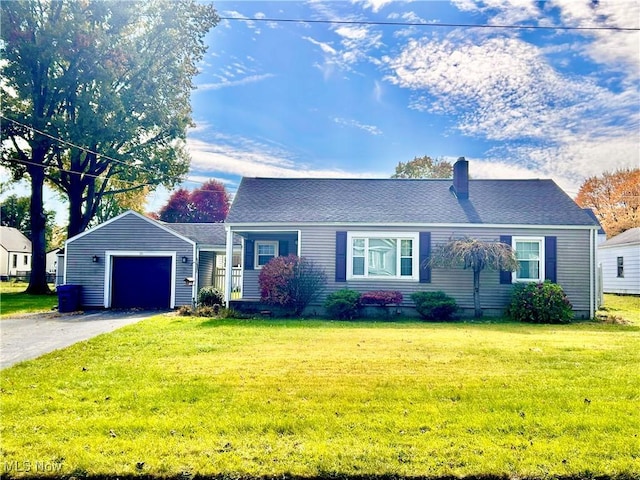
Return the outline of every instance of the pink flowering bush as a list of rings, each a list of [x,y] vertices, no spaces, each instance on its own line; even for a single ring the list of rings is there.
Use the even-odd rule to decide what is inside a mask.
[[[384,306],[393,304],[398,305],[403,302],[403,296],[401,292],[397,291],[386,291],[383,290],[379,291],[372,291],[363,293],[360,298],[361,305],[367,305]]]

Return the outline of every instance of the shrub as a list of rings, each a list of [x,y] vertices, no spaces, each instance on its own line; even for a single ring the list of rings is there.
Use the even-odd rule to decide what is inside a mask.
[[[261,300],[266,303],[292,309],[294,315],[300,315],[306,307],[321,294],[326,285],[326,277],[324,270],[314,264],[311,260],[293,255],[289,255],[285,257],[275,257],[261,269],[259,276],[259,283],[261,291]]]
[[[220,304],[214,305],[200,305],[196,310],[195,314],[200,317],[206,317],[210,318],[213,317],[217,317],[220,311]]]
[[[415,292],[410,296],[416,305],[416,309],[421,316],[427,320],[450,320],[453,314],[458,310],[457,301],[440,290],[435,292]]]
[[[327,296],[324,306],[329,316],[339,319],[352,319],[358,316],[360,307],[360,300],[361,296],[360,293],[354,290],[342,289]]]
[[[397,291],[370,291],[362,294],[360,300],[363,305],[371,305],[384,306],[392,304],[399,305],[403,300],[403,296],[401,292]]]
[[[561,286],[546,280],[544,283],[515,284],[510,304],[507,309],[507,315],[512,319],[516,321],[532,323],[569,323],[573,317],[572,305],[563,290]]]
[[[207,306],[222,305],[224,302],[224,296],[222,292],[216,288],[212,286],[208,286],[200,288],[198,295],[198,306]]]
[[[178,315],[183,316],[189,316],[193,315],[193,308],[190,306],[186,305],[182,305],[178,307],[177,311]]]

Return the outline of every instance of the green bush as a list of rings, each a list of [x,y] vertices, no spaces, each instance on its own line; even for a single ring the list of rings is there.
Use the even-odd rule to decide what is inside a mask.
[[[327,296],[324,306],[329,316],[338,319],[352,319],[357,317],[361,306],[360,301],[361,294],[354,290],[342,289]]]
[[[198,295],[198,306],[207,306],[222,305],[224,302],[224,297],[223,292],[212,286],[208,286],[200,288]]]
[[[548,323],[552,324],[569,323],[573,317],[572,305],[560,285],[547,281],[543,283],[516,284],[513,290],[510,304],[507,309],[507,315],[512,319],[516,321],[532,323]]]
[[[453,314],[457,311],[458,307],[454,299],[441,291],[434,292],[415,292],[410,296],[416,305],[416,309],[421,316],[427,320],[450,320]]]

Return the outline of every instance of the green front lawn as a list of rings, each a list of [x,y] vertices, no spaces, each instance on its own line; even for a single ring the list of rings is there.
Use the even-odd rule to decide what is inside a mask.
[[[0,317],[6,317],[20,313],[27,313],[51,311],[58,303],[58,299],[55,293],[55,287],[50,285],[52,293],[49,295],[29,295],[24,293],[29,285],[23,282],[0,282]]]
[[[586,322],[572,325],[545,326],[504,323],[460,323],[452,324],[345,322],[298,320],[210,320],[188,317],[160,316],[2,371],[1,463],[7,476],[38,475],[34,462],[59,475],[117,475],[188,476],[192,474],[229,476],[306,477],[387,475],[392,476],[502,476],[513,478],[596,477],[638,478],[640,471],[640,327]],[[15,467],[28,460],[32,470],[20,472]]]

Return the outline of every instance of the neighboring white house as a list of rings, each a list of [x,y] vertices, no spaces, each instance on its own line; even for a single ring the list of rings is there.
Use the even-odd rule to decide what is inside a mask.
[[[604,293],[632,294],[640,295],[640,227],[634,227],[604,242],[598,246],[598,258],[602,269],[603,289]]]
[[[30,240],[16,228],[4,226],[0,226],[0,279],[5,280],[11,277],[22,276],[27,276],[31,270],[32,245]]]

